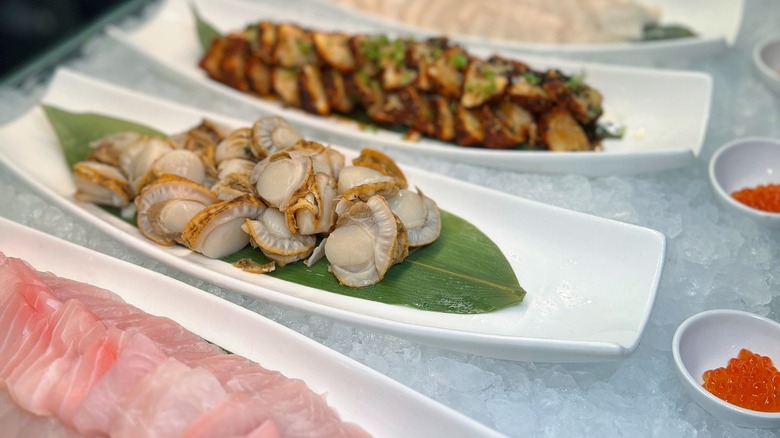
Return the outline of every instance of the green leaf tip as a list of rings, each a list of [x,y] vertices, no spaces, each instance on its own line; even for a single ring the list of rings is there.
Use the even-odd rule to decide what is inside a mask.
[[[210,47],[214,39],[223,37],[223,35],[201,16],[194,3],[190,3],[190,7],[195,18],[197,36],[202,50],[205,51]]]

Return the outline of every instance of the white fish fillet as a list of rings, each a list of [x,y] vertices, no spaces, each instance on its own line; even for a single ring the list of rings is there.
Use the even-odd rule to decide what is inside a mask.
[[[19,417],[11,424],[35,424],[40,433],[28,436],[79,436],[154,437],[178,437],[240,436],[257,438],[288,437],[361,437],[370,435],[357,425],[342,422],[323,397],[311,391],[304,382],[264,368],[240,356],[228,354],[167,318],[150,315],[126,303],[117,295],[107,290],[36,271],[22,260],[7,257],[0,252],[0,423],[5,427],[4,416]]]

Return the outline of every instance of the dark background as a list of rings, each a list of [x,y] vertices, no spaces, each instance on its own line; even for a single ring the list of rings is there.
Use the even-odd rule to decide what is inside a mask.
[[[129,0],[0,0],[0,81],[38,56],[53,48],[57,43],[72,37],[87,26]]]

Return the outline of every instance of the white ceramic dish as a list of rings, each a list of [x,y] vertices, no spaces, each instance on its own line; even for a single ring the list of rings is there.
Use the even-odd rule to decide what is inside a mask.
[[[707,74],[661,70],[649,70],[526,57],[521,58],[537,68],[555,67],[570,73],[585,71],[588,83],[601,90],[605,97],[603,120],[626,128],[623,138],[603,141],[604,151],[596,153],[514,151],[459,147],[430,139],[413,142],[404,140],[400,134],[382,129],[369,131],[349,120],[315,116],[296,109],[284,108],[277,103],[251,96],[209,79],[196,65],[202,53],[194,28],[195,21],[188,2],[184,0],[167,0],[160,11],[141,27],[128,32],[112,27],[109,33],[138,52],[198,84],[256,107],[259,112],[281,114],[307,134],[315,138],[353,148],[369,146],[404,150],[437,158],[484,166],[536,173],[575,173],[591,176],[640,173],[690,165],[700,151],[709,118],[712,84],[711,78]],[[264,2],[247,2],[239,0],[194,0],[197,10],[222,32],[239,29],[248,23],[260,20],[291,20],[311,28],[336,29],[346,32],[370,31],[364,25],[315,15],[312,11],[283,7],[274,7]],[[477,55],[487,56],[491,53],[474,50]]]
[[[692,38],[636,42],[622,42],[595,44],[549,44],[486,38],[462,35],[449,35],[455,40],[474,46],[544,55],[573,56],[604,61],[622,62],[628,59],[643,60],[666,60],[683,57],[685,58],[709,56],[722,52],[734,43],[741,27],[744,9],[744,1],[738,0],[723,2],[713,2],[705,0],[684,1],[666,0],[640,0],[641,3],[660,8],[662,24],[684,25],[696,33],[698,37]],[[298,0],[303,4],[327,12],[336,11],[349,20],[369,23],[376,28],[405,32],[423,32],[422,30],[388,19],[332,4],[327,0]],[[290,0],[275,0],[279,2]]]
[[[743,189],[772,183],[780,185],[780,139],[754,137],[735,140],[724,145],[713,154],[709,166],[709,176],[712,187],[721,203],[728,208],[741,214],[748,215],[758,222],[771,227],[780,227],[780,213],[768,212],[753,208],[741,203],[731,196],[733,192]]]
[[[694,400],[712,415],[745,427],[765,428],[780,427],[780,413],[765,413],[742,408],[731,404],[713,395],[703,387],[703,373],[708,370],[725,367],[730,359],[736,357],[742,348],[746,348],[757,354],[769,357],[776,366],[780,363],[780,323],[748,312],[732,310],[709,310],[692,316],[682,323],[675,332],[672,349],[681,382]]]
[[[578,362],[617,359],[630,355],[639,343],[654,302],[664,263],[666,247],[665,237],[656,231],[557,208],[409,168],[402,169],[409,180],[423,189],[440,207],[474,224],[500,247],[528,294],[523,303],[496,312],[474,315],[443,314],[361,300],[289,283],[267,276],[248,274],[225,262],[206,258],[183,247],[161,247],[144,238],[135,228],[95,206],[76,203],[70,171],[60,157],[60,146],[41,109],[36,109],[0,129],[0,157],[5,164],[55,204],[81,218],[134,249],[205,281],[254,297],[342,321],[440,346],[484,355],[517,360]],[[61,70],[55,76],[43,102],[71,111],[91,111],[131,120],[170,133],[186,130],[207,117],[238,127],[239,122],[138,94]],[[522,217],[523,221],[510,221],[509,217]],[[348,159],[355,154],[344,149]]]
[[[777,35],[761,40],[755,47],[752,55],[754,64],[761,78],[770,89],[776,93],[780,93],[780,35]]]
[[[246,309],[163,275],[31,229],[0,217],[0,249],[6,256],[22,258],[36,269],[111,290],[130,303],[149,313],[171,318],[191,331],[232,352],[250,359],[269,369],[281,371],[288,377],[302,379],[318,394],[327,394],[327,400],[344,420],[358,423],[377,437],[389,437],[407,435],[449,437],[463,433],[473,436],[501,436],[489,428],[420,394],[397,382],[310,339]]]

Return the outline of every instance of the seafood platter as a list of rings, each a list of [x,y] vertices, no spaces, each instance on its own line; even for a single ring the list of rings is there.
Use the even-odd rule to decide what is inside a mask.
[[[40,105],[0,130],[0,155],[4,164],[49,201],[139,252],[194,277],[267,301],[446,348],[517,360],[602,361],[628,357],[637,346],[653,304],[664,262],[665,240],[660,233],[516,198],[397,164],[388,155],[373,149],[353,151],[305,139],[283,118],[268,116],[249,124],[139,94],[60,68]],[[486,437],[497,433],[381,375],[375,375],[318,344],[266,329],[257,315],[204,292],[130,266],[115,263],[109,258],[3,221],[1,264],[5,283],[15,286],[3,291],[6,344],[2,420],[9,428],[66,436],[119,436],[141,430],[181,436],[234,433],[279,436],[393,436],[399,424],[425,431],[439,422]],[[642,264],[623,262],[613,280],[624,292],[618,297],[602,287],[598,267],[622,263],[611,255],[601,262],[585,249],[603,238],[622,242],[627,253],[641,248]],[[477,205],[503,205],[506,214],[522,211],[529,228],[503,225],[502,215],[486,220]],[[580,304],[551,312],[560,282],[577,283]],[[267,343],[293,346],[259,355],[256,335],[242,336],[225,327],[257,326]],[[394,417],[408,420],[390,425],[364,411],[390,401]],[[354,373],[367,373],[361,390],[376,396],[350,399],[351,390],[326,380],[352,384]],[[617,305],[628,315],[619,333],[614,321],[599,327],[599,315]],[[322,355],[316,379],[297,354]],[[519,244],[536,246],[534,259],[506,257],[520,251]],[[564,260],[550,246],[554,234],[568,249]],[[38,248],[60,246],[74,257],[62,258]],[[73,158],[72,144],[81,144],[80,159]],[[443,304],[437,304],[437,289],[448,296]],[[381,298],[389,292],[400,291],[391,301]],[[298,271],[292,279],[274,274]],[[250,254],[230,261],[236,251]],[[163,300],[156,291],[171,289]],[[539,237],[540,226],[552,234]],[[92,261],[85,271],[79,260]],[[584,266],[570,265],[573,256]],[[53,369],[69,370],[55,377]]]
[[[660,172],[684,184],[705,155],[713,110],[714,81],[707,69],[678,70],[670,59],[728,53],[741,29],[743,2],[600,1],[585,13],[553,0],[524,8],[522,16],[546,29],[513,26],[521,9],[504,3],[430,1],[428,14],[407,0],[379,3],[360,0],[157,0],[132,19],[105,26],[97,53],[53,64],[33,102],[0,125],[0,197],[21,205],[20,213],[0,214],[0,426],[11,436],[309,437],[500,436],[545,428],[534,409],[543,392],[560,401],[582,393],[578,406],[601,408],[606,397],[637,375],[656,380],[672,353],[658,346],[685,310],[663,289],[693,263],[723,253],[725,246],[691,249],[688,216],[665,215],[684,195],[656,193]],[[103,74],[88,60],[112,58],[114,49],[139,65],[119,65],[110,59]],[[692,184],[685,193],[693,209],[710,201]],[[620,435],[631,422],[609,418],[604,430]],[[678,395],[667,415],[689,415]],[[596,63],[617,59],[660,68]],[[65,221],[54,236],[36,228]],[[711,210],[700,216],[731,223]],[[546,433],[565,436],[570,430],[553,428]]]

